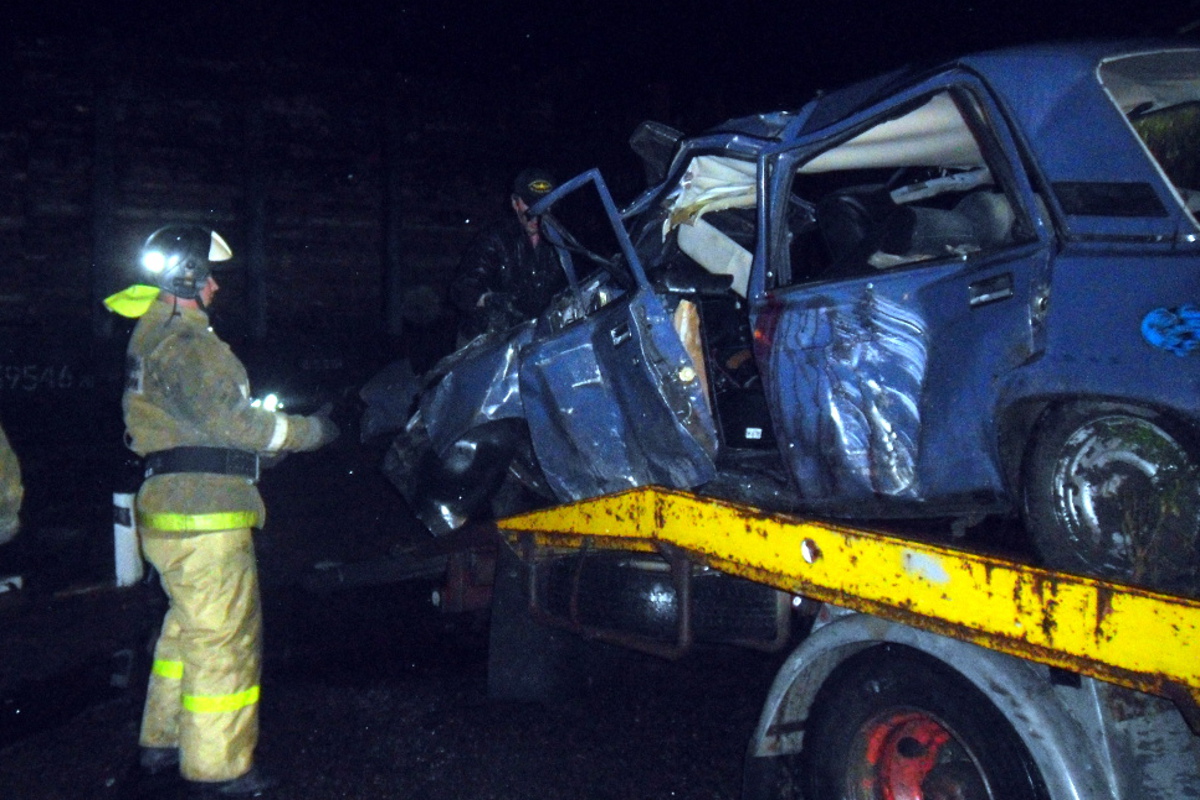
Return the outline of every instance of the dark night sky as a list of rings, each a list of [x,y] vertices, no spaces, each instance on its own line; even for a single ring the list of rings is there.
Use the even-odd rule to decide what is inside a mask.
[[[705,106],[713,83],[728,86],[713,112],[734,114],[800,104],[819,88],[830,88],[901,64],[1011,43],[1070,37],[1172,35],[1200,17],[1200,0],[1011,0],[1004,2],[961,0],[833,0],[669,2],[583,2],[535,0],[493,2],[374,0],[210,0],[203,2],[112,0],[105,2],[10,0],[0,15],[11,33],[69,36],[86,48],[104,29],[122,45],[154,52],[243,57],[250,52],[312,63],[397,71],[412,75],[447,75],[488,85],[545,86],[605,103],[640,103],[648,85],[668,86],[674,97]],[[719,122],[694,112],[694,123]]]
[[[554,129],[514,130],[504,150],[475,153],[504,171],[535,160],[566,176],[599,166],[623,201],[635,190],[618,182],[640,186],[642,167],[625,142],[638,123],[653,118],[692,134],[736,116],[803,105],[817,90],[830,89],[908,64],[940,60],[971,51],[1019,43],[1082,37],[1200,36],[1200,0],[691,0],[610,0],[606,2],[528,0],[5,0],[0,7],[0,86],[4,82],[5,46],[16,38],[48,37],[86,54],[107,42],[147,74],[178,57],[303,65],[301,81],[334,68],[402,78],[407,87],[433,75],[438,90],[454,92],[464,82],[462,113],[469,118],[474,98],[486,98],[493,108],[480,108],[480,124],[496,119],[496,105],[511,119],[514,104],[553,110]]]

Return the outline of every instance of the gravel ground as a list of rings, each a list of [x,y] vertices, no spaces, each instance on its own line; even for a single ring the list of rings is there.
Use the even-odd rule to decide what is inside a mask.
[[[712,800],[739,796],[743,751],[780,657],[727,649],[700,652],[679,663],[625,653],[592,674],[576,698],[552,705],[493,702],[486,698],[487,624],[477,617],[440,615],[428,602],[429,586],[416,582],[399,587],[348,590],[332,596],[316,596],[287,586],[265,587],[267,638],[259,763],[284,781],[270,796],[310,800],[400,798],[446,799],[665,798]],[[143,670],[130,691],[98,693],[91,707],[0,750],[0,782],[6,797],[40,800],[171,798],[188,796],[173,780],[152,784],[133,771]]]

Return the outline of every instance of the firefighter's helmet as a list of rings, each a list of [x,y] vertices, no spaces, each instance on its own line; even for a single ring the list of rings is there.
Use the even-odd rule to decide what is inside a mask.
[[[158,287],[182,299],[197,299],[212,272],[214,263],[232,259],[232,251],[220,234],[202,225],[166,225],[150,235],[141,249],[140,263]]]

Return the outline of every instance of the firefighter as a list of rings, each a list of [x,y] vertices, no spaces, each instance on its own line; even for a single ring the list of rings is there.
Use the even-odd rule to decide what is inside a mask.
[[[0,427],[0,545],[10,542],[19,531],[19,513],[21,508],[24,492],[19,462],[4,430]]]
[[[136,498],[137,529],[145,558],[158,570],[170,604],[156,645],[140,737],[140,766],[148,775],[178,770],[186,781],[216,795],[255,796],[277,784],[252,761],[257,740],[261,642],[261,615],[252,530],[263,525],[265,509],[256,484],[260,462],[290,452],[315,450],[335,440],[339,431],[324,412],[309,416],[289,415],[252,403],[246,368],[209,326],[208,309],[219,287],[212,273],[214,264],[232,258],[231,249],[217,232],[195,225],[170,225],[151,234],[141,250],[141,261],[154,283],[132,287],[104,301],[115,312],[138,319],[127,349],[127,382],[122,401],[128,446],[143,458],[145,476]]]

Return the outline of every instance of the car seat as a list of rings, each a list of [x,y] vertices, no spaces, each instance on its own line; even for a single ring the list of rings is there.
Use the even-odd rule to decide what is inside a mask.
[[[901,259],[898,263],[955,255],[963,256],[973,252],[995,248],[1011,241],[1015,215],[1009,202],[1001,192],[988,190],[969,193],[948,210],[917,205],[902,205],[890,213],[873,240],[876,249],[868,258],[875,267],[891,266],[879,254],[893,255]]]
[[[1011,241],[1015,215],[1003,193],[989,190],[970,192],[949,208],[895,203],[883,187],[869,186],[840,190],[822,199],[817,205],[817,221],[832,259],[831,273],[836,277],[846,277],[915,262],[971,253],[999,246]]]
[[[957,203],[954,210],[969,219],[982,248],[987,249],[1009,243],[1012,239],[1012,234],[1016,217],[1011,204],[1002,192],[989,190],[970,192]]]
[[[840,274],[844,266],[857,260],[865,262],[866,254],[861,253],[864,245],[878,230],[889,214],[897,208],[884,186],[880,184],[850,187],[833,192],[821,199],[816,205],[816,222],[829,254],[834,274]]]

